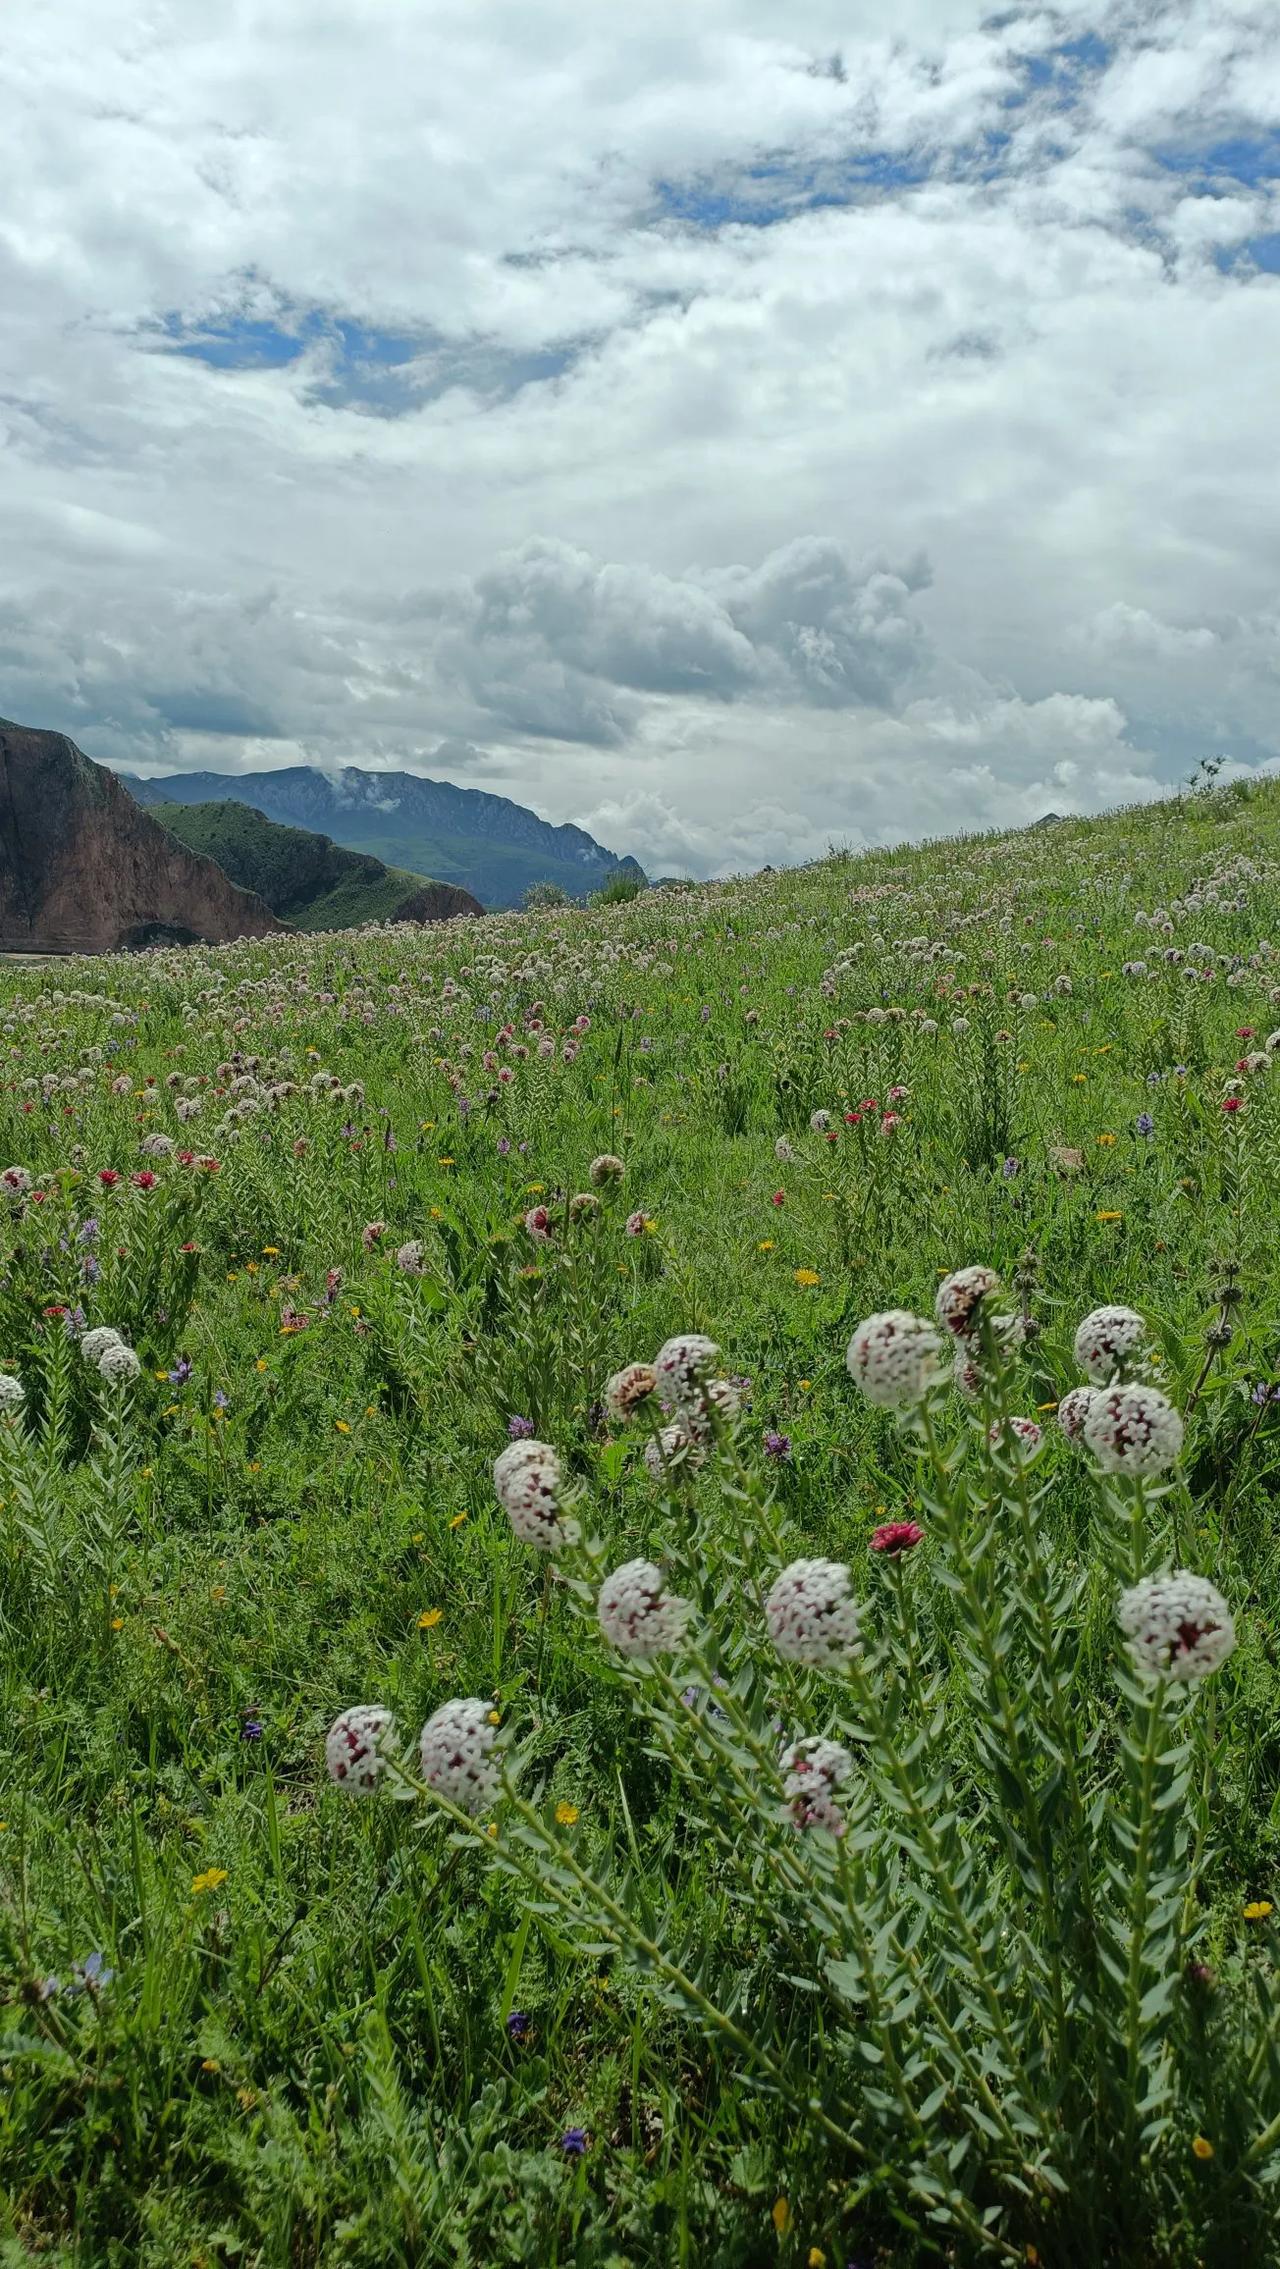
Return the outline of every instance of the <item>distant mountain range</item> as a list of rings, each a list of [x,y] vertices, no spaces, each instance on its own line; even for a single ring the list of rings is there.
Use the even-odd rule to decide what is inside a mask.
[[[151,780],[120,774],[135,799],[144,804],[205,804],[229,800],[250,806],[275,821],[331,837],[336,844],[372,855],[392,866],[456,884],[491,909],[515,907],[530,884],[554,882],[571,898],[583,898],[620,873],[644,878],[636,860],[611,853],[579,827],[551,825],[510,799],[402,772],[374,772],[350,766],[333,775],[307,766],[248,774],[182,773]]]
[[[284,825],[246,804],[230,800],[208,803],[155,803],[151,815],[191,850],[212,859],[235,884],[258,895],[282,921],[305,931],[340,929],[376,921],[437,921],[484,911],[476,899],[463,889],[385,865],[380,859],[333,844],[328,836]]]

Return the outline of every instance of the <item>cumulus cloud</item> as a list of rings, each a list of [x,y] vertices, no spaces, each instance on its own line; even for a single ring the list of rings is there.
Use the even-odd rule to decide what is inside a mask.
[[[125,0],[12,1],[0,61],[9,158],[0,231],[0,459],[8,537],[0,564],[0,711],[74,732],[92,754],[127,767],[406,766],[501,790],[658,864],[702,871],[1159,793],[1210,752],[1255,769],[1280,757],[1275,553],[1260,496],[1272,454],[1280,316],[1280,21],[1264,0],[1079,0],[995,14],[978,0],[901,0],[879,11],[801,0],[781,17],[768,0],[651,0],[643,39],[627,41],[585,0],[527,9],[273,0],[210,25],[189,0],[142,15]]]

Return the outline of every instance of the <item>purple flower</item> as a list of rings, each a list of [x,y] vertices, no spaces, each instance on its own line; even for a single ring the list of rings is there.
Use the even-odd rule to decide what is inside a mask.
[[[565,2155],[572,2157],[583,2157],[587,2148],[587,2133],[583,2128],[573,2127],[566,2130],[560,2140],[560,2148]]]
[[[510,1440],[515,1441],[533,1437],[535,1430],[533,1421],[520,1415],[513,1415],[508,1419],[507,1432]]]
[[[1016,1156],[1010,1155],[1005,1158],[1002,1168],[1003,1177],[1007,1180],[1011,1180],[1017,1177],[1021,1170],[1021,1163]]]
[[[241,1738],[248,1742],[257,1742],[263,1738],[263,1721],[255,1714],[251,1712],[244,1715],[241,1730]]]
[[[1261,1382],[1252,1389],[1251,1400],[1259,1406],[1264,1405],[1270,1400],[1280,1400],[1280,1384],[1274,1384],[1270,1382]]]
[[[225,1391],[220,1388],[215,1391],[212,1399],[215,1407],[219,1409],[226,1409],[229,1399]]]
[[[503,1136],[498,1139],[497,1146],[497,1154],[502,1157],[508,1156],[513,1148],[509,1138]]]
[[[528,2034],[531,2028],[531,2020],[528,2014],[522,2011],[512,2010],[506,2020],[506,2030],[510,2038],[516,2041],[523,2040]]]
[[[78,1241],[83,1244],[88,1245],[96,1244],[99,1236],[99,1222],[93,1218],[87,1218],[81,1225],[78,1233]]]
[[[167,1375],[170,1384],[181,1386],[186,1383],[192,1375],[193,1365],[190,1358],[183,1354],[179,1359],[174,1368],[169,1371]]]
[[[1137,1115],[1135,1122],[1135,1130],[1138,1136],[1147,1139],[1154,1134],[1154,1119],[1149,1112],[1143,1111]]]
[[[105,1965],[104,1958],[100,1951],[95,1950],[88,1954],[82,1963],[72,1963],[72,1968],[77,1984],[67,1991],[85,1990],[94,1991],[104,1988],[111,1983],[115,1973],[111,1967]]]
[[[763,1446],[766,1457],[783,1463],[791,1458],[791,1440],[789,1436],[775,1430],[770,1429],[763,1434]]]

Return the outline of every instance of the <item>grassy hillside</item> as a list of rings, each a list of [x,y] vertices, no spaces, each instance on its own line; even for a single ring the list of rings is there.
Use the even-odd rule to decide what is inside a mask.
[[[202,804],[159,803],[151,806],[152,814],[186,845],[213,858],[233,880],[258,892],[280,918],[305,931],[334,930],[368,923],[422,918],[423,893],[438,892],[440,918],[447,912],[475,911],[473,902],[464,903],[461,895],[375,857],[340,847],[326,836],[279,824],[244,803],[225,801]]]
[[[806,870],[406,935],[277,940],[0,973],[7,1066],[0,1092],[0,1969],[6,2006],[0,2174],[14,2261],[256,2269],[623,2269],[973,2269],[1182,2269],[1273,2261],[1280,2153],[1280,1274],[1280,789],[1268,785],[1014,834],[832,859]],[[87,1331],[111,1326],[137,1353],[104,1355]]]

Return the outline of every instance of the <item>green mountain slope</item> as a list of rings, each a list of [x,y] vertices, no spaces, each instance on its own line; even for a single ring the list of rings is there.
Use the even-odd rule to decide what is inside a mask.
[[[249,774],[191,773],[146,780],[123,772],[120,776],[136,800],[151,808],[176,802],[186,806],[230,799],[248,804],[278,823],[324,833],[342,846],[455,883],[493,910],[516,906],[531,883],[554,882],[572,899],[586,898],[621,872],[645,880],[637,862],[607,850],[578,826],[553,826],[509,799],[402,772],[371,772],[349,766],[336,775],[298,766]]]
[[[213,859],[233,881],[256,892],[281,919],[302,930],[330,930],[392,920],[435,921],[484,910],[469,893],[384,863],[380,858],[340,847],[325,835],[277,823],[250,805],[228,800],[197,804],[153,803],[151,814],[186,846]]]

